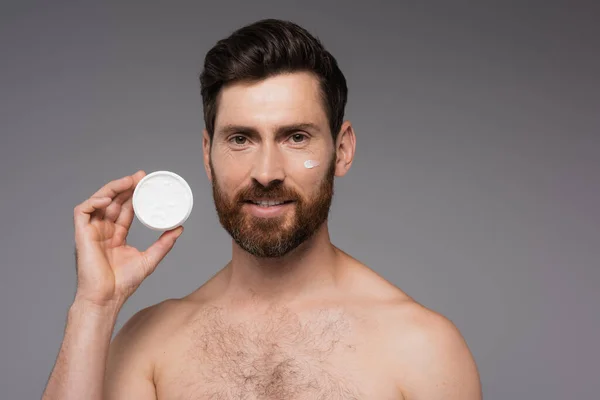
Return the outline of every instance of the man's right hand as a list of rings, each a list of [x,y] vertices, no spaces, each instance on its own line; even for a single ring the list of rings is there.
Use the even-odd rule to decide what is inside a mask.
[[[144,279],[152,273],[160,262],[172,248],[176,240],[184,230],[182,226],[165,232],[144,252],[126,244],[127,236],[134,217],[132,198],[135,187],[146,174],[141,170],[133,175],[109,182],[88,199],[74,208],[74,218],[77,270],[77,283],[76,300],[103,307],[108,306],[120,308],[141,284]]]

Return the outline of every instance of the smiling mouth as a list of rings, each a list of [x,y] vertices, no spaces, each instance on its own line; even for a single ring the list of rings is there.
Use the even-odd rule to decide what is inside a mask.
[[[253,204],[262,207],[270,207],[283,205],[288,204],[294,202],[291,200],[260,200],[256,201],[250,200],[245,201],[245,203],[249,204]]]

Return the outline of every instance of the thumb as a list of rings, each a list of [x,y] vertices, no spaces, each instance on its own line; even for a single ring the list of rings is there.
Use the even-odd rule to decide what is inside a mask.
[[[182,234],[184,229],[182,225],[177,228],[165,232],[149,247],[142,254],[144,261],[144,269],[146,272],[146,276],[150,275],[173,247],[178,237]]]

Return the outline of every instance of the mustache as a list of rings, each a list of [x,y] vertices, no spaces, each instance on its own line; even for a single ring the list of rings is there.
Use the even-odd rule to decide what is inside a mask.
[[[239,191],[236,197],[238,202],[242,202],[259,199],[268,200],[279,200],[294,201],[299,199],[301,197],[295,191],[285,186],[280,182],[275,182],[265,186],[255,183]]]

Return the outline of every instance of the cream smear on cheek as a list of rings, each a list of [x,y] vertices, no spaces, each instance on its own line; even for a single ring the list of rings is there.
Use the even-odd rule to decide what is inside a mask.
[[[316,160],[308,160],[304,161],[304,167],[308,169],[311,169],[319,165],[320,163]]]

